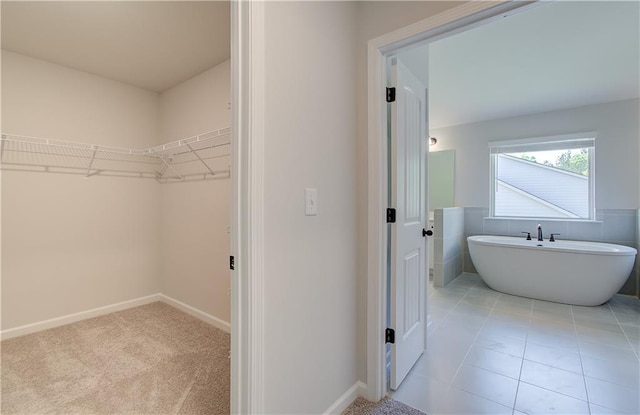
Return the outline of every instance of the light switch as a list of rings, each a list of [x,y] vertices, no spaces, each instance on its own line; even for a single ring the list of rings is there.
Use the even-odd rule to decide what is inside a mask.
[[[305,188],[305,215],[309,216],[313,216],[318,214],[317,205],[317,189],[313,188]]]

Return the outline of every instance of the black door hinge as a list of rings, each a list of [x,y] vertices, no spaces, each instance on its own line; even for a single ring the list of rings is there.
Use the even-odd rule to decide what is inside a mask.
[[[391,102],[395,102],[396,98],[396,88],[394,87],[387,87],[386,90],[386,102],[391,103]]]
[[[385,333],[385,343],[389,343],[394,344],[395,342],[395,330],[390,328],[386,328]]]
[[[235,269],[235,260],[234,256],[230,256],[230,269],[233,270]]]
[[[396,209],[394,208],[387,208],[386,217],[386,222],[389,223],[395,223],[396,221]]]

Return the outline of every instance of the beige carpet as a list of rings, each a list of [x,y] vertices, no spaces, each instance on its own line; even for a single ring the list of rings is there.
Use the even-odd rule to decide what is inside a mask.
[[[398,401],[392,399],[386,398],[376,403],[368,401],[362,398],[357,398],[341,415],[425,415],[423,412],[408,406]]]
[[[229,334],[163,303],[158,302],[1,342],[1,414],[9,414],[229,414],[230,386]]]

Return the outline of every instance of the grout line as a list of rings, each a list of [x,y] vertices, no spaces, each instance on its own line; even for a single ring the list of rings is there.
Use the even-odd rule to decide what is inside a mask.
[[[488,398],[485,396],[480,395],[476,393],[464,389],[458,388],[456,389],[458,389],[469,394],[480,398],[486,401],[491,402],[506,408],[508,408],[510,407],[504,404]],[[509,408],[512,409],[512,414],[514,408]]]
[[[529,331],[530,326],[533,315],[534,304],[536,300],[532,298],[528,320],[527,331],[525,338],[524,348],[521,360],[521,364],[520,371],[518,377],[518,381],[514,398],[513,406],[512,415],[515,414],[516,408],[516,404],[518,396],[520,384],[522,383],[521,378],[525,357],[527,348]]]
[[[463,296],[449,309],[448,309],[444,315],[434,327],[433,331],[433,335],[435,335],[437,330],[442,324],[453,310],[457,307],[468,294],[471,288],[475,287],[476,283],[475,284],[467,288],[467,290]]]
[[[548,387],[535,384],[524,381],[520,382],[523,383],[533,386],[537,388],[546,390],[554,393],[560,395],[589,404],[588,400],[587,400],[570,395],[567,394],[553,389],[549,389]]]
[[[570,308],[573,326],[574,332],[576,339],[578,347],[578,355],[582,371],[583,382],[585,390],[585,394],[587,401],[587,405],[590,415],[591,413],[591,405],[589,397],[589,394],[586,381],[586,377],[584,369],[583,361],[582,360],[581,343],[578,336],[577,328],[575,323],[575,319],[573,307],[571,304]]]
[[[501,297],[509,294],[504,294],[499,292],[486,318],[475,337],[470,348],[469,348],[453,378],[455,379],[465,360],[476,341],[489,318],[495,309]],[[485,371],[516,380],[518,381],[514,402],[511,407],[512,411],[512,415],[515,413],[515,404],[517,396],[517,392],[520,381],[509,376],[484,368],[472,364],[470,365]],[[460,389],[470,394],[500,405],[509,408],[509,406],[473,392],[464,389]],[[504,354],[515,358],[515,356],[497,351],[493,352]],[[524,358],[521,356],[521,363],[520,374],[521,372]],[[533,303],[532,303],[529,319],[531,318]],[[526,350],[526,338],[525,340],[525,352]],[[477,286],[477,284],[472,287],[471,288]],[[523,355],[524,357],[524,350]]]
[[[459,375],[461,369],[469,355],[472,348],[477,347],[477,341],[491,316],[497,312],[501,299],[511,297],[507,294],[499,293],[494,299],[489,311],[483,320],[459,364],[450,382],[436,381],[443,384],[448,384],[449,389],[456,388],[470,394],[506,407],[509,406],[481,395],[453,385]],[[577,344],[577,351],[581,367],[580,372],[563,369],[540,361],[535,363],[577,374],[582,376],[585,393],[585,399],[559,392],[544,386],[532,384],[533,386],[553,392],[581,402],[586,402],[590,415],[592,411],[591,404],[589,397],[583,360],[583,356],[579,339],[575,314],[576,306],[569,306],[571,320],[565,320],[567,325],[572,324],[573,334]],[[535,321],[534,314],[537,300],[531,298],[528,320],[524,313],[519,312],[517,317],[520,322],[527,321],[526,332],[524,339],[524,349],[521,357],[521,363],[514,400],[512,407],[512,415],[516,413],[516,405],[520,387],[522,383],[531,384],[522,380],[522,376],[524,365],[525,357],[530,340],[529,336],[532,332],[532,325]],[[443,317],[438,319],[432,334],[437,336],[437,332],[450,317],[453,312],[468,298],[473,290],[480,288],[481,279],[468,286],[464,285],[456,288],[464,287],[465,291],[461,297],[450,306],[444,309]],[[630,338],[624,330],[612,305],[607,303],[609,310],[614,316],[619,327],[623,332],[628,343],[632,344]],[[483,368],[481,369],[514,379],[512,377]],[[435,380],[427,375],[419,374],[420,378]],[[634,355],[638,357],[638,352],[633,348]],[[556,347],[548,344],[542,344],[547,347]],[[507,353],[503,353],[510,356],[517,357]],[[476,366],[470,363],[468,365]],[[498,353],[502,352],[493,350]]]
[[[447,382],[448,388],[450,389],[455,387],[453,384],[470,351],[474,347],[475,342],[486,323],[486,322],[497,304],[499,298],[504,294],[498,293],[490,310],[475,336],[465,355],[461,360],[456,371],[452,377],[451,382]],[[449,314],[467,297],[472,289],[478,286],[478,280],[474,284],[468,287],[466,292],[446,314],[442,319],[443,322]],[[501,403],[480,395],[456,387],[457,389],[486,400],[508,408],[508,407]],[[436,333],[437,327],[434,331],[434,336]],[[425,379],[429,379],[427,376]],[[512,409],[512,415],[513,413],[513,407]]]
[[[624,335],[627,340],[632,351],[636,356],[636,358],[640,360],[640,356],[636,350],[633,346],[630,339],[619,320],[618,319],[617,315],[614,309],[608,302],[606,303],[613,315],[618,325],[618,326]]]
[[[470,346],[461,361],[452,379],[452,383],[455,380],[459,372],[471,350],[474,346],[477,339],[494,309],[499,299],[503,294],[499,293],[496,297],[490,311],[485,318],[483,322],[475,336]],[[469,288],[466,294],[462,297],[460,301],[466,297],[473,287],[477,287],[478,283],[477,281],[474,285]],[[489,398],[483,397],[485,399]]]
[[[506,294],[498,292],[498,295],[494,301],[492,307],[475,337],[470,347],[467,351],[453,378],[454,380],[457,376],[459,371],[463,365],[470,351],[474,346],[476,341],[489,318],[495,309],[498,303],[500,298]],[[505,407],[505,408],[509,408],[509,406],[473,392],[462,389],[459,389],[468,393],[481,398]],[[470,365],[485,371],[512,379],[511,377],[488,369],[479,367],[480,366]],[[511,407],[512,411],[512,415],[515,413],[515,398],[514,396],[514,402]],[[494,351],[497,353],[501,353],[502,352]],[[517,395],[517,387],[516,392],[515,397]],[[472,287],[471,288],[477,286],[477,284]],[[521,364],[521,370],[522,368],[522,362]],[[513,355],[505,354],[511,356]],[[526,341],[525,346],[526,348]],[[519,386],[519,379],[518,384]]]

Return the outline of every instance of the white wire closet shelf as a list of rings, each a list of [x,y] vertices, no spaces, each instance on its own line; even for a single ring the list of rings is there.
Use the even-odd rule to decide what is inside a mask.
[[[227,128],[208,132],[143,150],[90,144],[36,137],[7,134],[2,134],[0,144],[0,169],[5,170],[82,174],[88,177],[98,175],[145,178],[154,179],[162,183],[175,181],[200,180],[229,176],[229,162],[231,129]]]

